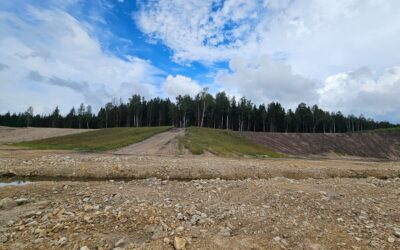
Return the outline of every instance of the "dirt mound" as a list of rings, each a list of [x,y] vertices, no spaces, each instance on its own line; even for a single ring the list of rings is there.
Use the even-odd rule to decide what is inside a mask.
[[[302,156],[317,155],[324,155],[333,153],[339,156],[351,156],[377,158],[395,160],[400,160],[400,134],[390,133],[357,133],[335,134],[287,133],[273,133],[251,132],[243,132],[242,135],[255,142],[266,146],[276,151],[290,155]]]
[[[248,158],[239,158],[196,156],[191,155],[169,156],[118,155],[102,153],[73,153],[66,151],[60,152],[25,150],[6,151],[0,149],[0,177],[10,177],[34,179],[69,179],[73,178],[88,179],[122,179],[126,180],[137,179],[145,179],[151,177],[156,177],[164,180],[169,179],[180,180],[213,179],[219,178],[231,180],[251,178],[262,179],[268,179],[276,177],[284,177],[294,179],[302,179],[313,178],[317,179],[338,178],[358,178],[373,177],[383,179],[400,177],[400,162],[390,162],[341,159],[332,160],[326,159],[315,160],[292,158],[273,159],[267,158],[260,159]]]
[[[14,143],[24,141],[28,141],[48,138],[52,137],[61,136],[79,133],[86,132],[90,131],[90,129],[75,129],[53,128],[35,128],[31,127],[25,128],[20,128],[8,127],[0,126],[0,144],[5,143]]]
[[[184,129],[173,129],[153,136],[141,142],[130,145],[117,150],[111,152],[115,154],[128,155],[175,155],[179,154],[178,142],[177,137],[184,135]]]

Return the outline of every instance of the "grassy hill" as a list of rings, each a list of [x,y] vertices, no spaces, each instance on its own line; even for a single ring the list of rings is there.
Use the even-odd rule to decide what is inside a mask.
[[[12,144],[16,146],[27,147],[35,149],[60,149],[71,150],[94,151],[105,151],[119,148],[142,141],[154,135],[166,131],[172,127],[141,127],[139,128],[114,128],[104,129],[76,134],[31,141],[23,142]]]
[[[256,156],[264,156],[276,158],[285,156],[284,155],[273,151],[264,146],[256,144],[234,132],[225,130],[212,129],[206,128],[191,127],[186,130],[185,136],[179,139],[181,146],[187,148],[192,154],[201,154],[205,152],[209,152],[216,155],[229,156],[241,156],[245,155]]]

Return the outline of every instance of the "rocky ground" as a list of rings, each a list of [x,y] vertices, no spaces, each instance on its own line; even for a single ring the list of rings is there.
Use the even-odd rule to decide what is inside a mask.
[[[77,153],[65,151],[25,150],[4,147],[0,149],[0,177],[10,177],[14,176],[33,179],[51,179],[55,178],[66,179],[128,179],[145,179],[151,177],[179,180],[213,179],[217,178],[233,180],[249,178],[257,179],[258,178],[267,179],[275,177],[284,177],[292,179],[304,179],[308,178],[321,179],[340,177],[357,178],[374,177],[382,179],[400,177],[400,162],[354,159],[338,159],[334,160],[324,159],[283,158],[279,159],[229,158],[210,156],[194,156],[190,155],[178,156],[162,156],[118,155],[102,153]]]
[[[0,203],[0,233],[1,249],[197,249],[400,249],[400,178],[384,180],[373,178],[357,179],[341,178],[296,180],[278,177],[270,179],[223,180],[219,179],[208,180],[172,181],[151,178],[143,180],[123,181],[55,182],[49,181],[37,182],[21,186],[9,186],[0,188],[0,197],[6,197]]]

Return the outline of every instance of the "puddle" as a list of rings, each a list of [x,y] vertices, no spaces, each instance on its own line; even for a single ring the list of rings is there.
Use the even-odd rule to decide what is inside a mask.
[[[0,187],[9,186],[21,186],[26,185],[30,183],[29,181],[13,181],[9,182],[0,182]]]

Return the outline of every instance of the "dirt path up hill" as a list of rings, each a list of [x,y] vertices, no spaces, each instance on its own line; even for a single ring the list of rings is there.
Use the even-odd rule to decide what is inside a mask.
[[[130,145],[111,152],[111,153],[115,154],[124,155],[175,155],[179,154],[178,141],[177,137],[184,135],[184,130],[182,129],[173,128],[173,129],[167,131],[153,136],[141,142]]]

